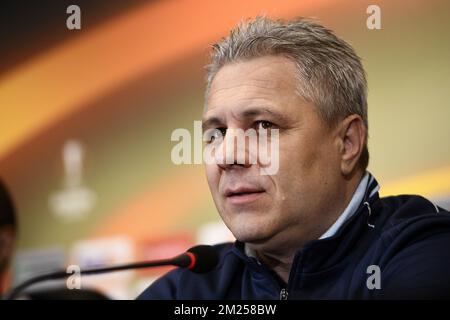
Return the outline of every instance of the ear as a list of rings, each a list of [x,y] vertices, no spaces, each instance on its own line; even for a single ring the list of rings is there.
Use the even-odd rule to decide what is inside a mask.
[[[340,155],[341,157],[341,171],[344,176],[351,174],[358,167],[358,163],[364,146],[366,134],[366,128],[362,119],[359,115],[353,114],[344,119],[338,126],[339,133],[338,134]]]

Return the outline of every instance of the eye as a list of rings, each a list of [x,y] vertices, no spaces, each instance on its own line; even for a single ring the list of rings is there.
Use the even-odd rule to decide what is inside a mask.
[[[256,124],[256,130],[258,131],[262,129],[266,130],[274,127],[274,124],[269,121],[261,120],[263,121],[257,121]]]
[[[226,128],[215,128],[214,130],[213,128],[208,136],[207,143],[211,143],[217,139],[221,139],[225,136],[226,132]]]

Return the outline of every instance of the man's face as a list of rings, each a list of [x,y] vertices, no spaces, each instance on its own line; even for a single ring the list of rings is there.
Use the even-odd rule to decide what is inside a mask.
[[[339,195],[339,185],[341,178],[339,169],[340,161],[338,148],[333,130],[326,125],[316,112],[313,105],[304,101],[296,92],[297,78],[295,64],[287,58],[268,56],[226,65],[220,69],[212,83],[203,120],[206,125],[205,129],[217,128],[234,129],[251,129],[270,128],[279,130],[279,171],[274,175],[261,175],[262,163],[250,164],[206,164],[207,179],[216,206],[223,220],[238,240],[254,244],[265,243],[270,240],[276,242],[299,241],[320,235],[324,228],[330,224],[329,207]]]

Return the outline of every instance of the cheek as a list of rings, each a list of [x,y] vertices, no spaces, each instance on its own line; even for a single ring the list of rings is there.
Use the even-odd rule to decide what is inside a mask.
[[[308,137],[298,137],[290,139],[280,146],[280,169],[276,179],[277,184],[279,188],[279,192],[287,197],[300,197],[307,196],[311,190],[316,190],[323,182],[323,178],[328,175],[328,171],[333,170],[334,166],[335,158],[333,154],[333,150],[326,139],[315,139]]]
[[[282,157],[285,165],[295,168],[304,172],[305,173],[319,170],[320,171],[325,171],[336,162],[337,152],[337,148],[328,132],[315,128],[306,134],[293,138],[292,138],[286,143],[283,149],[280,148],[280,157]]]

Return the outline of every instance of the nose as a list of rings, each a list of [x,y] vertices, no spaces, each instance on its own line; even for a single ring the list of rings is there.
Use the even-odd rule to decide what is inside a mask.
[[[252,145],[252,140],[249,136],[245,135],[244,131],[239,129],[230,129],[229,127],[222,141],[220,146],[218,146],[215,156],[216,163],[222,170],[229,170],[235,168],[248,168],[254,163],[253,158],[253,147],[257,147]]]

